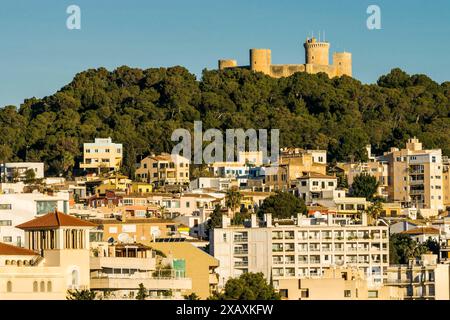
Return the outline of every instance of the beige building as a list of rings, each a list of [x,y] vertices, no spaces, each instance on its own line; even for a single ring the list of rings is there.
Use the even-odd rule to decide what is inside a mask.
[[[98,296],[104,299],[136,299],[136,295],[139,289],[139,285],[143,284],[146,289],[149,296],[147,299],[183,299],[183,295],[192,289],[192,280],[186,276],[186,271],[184,265],[184,261],[159,256],[150,247],[137,243],[121,243],[112,245],[104,243],[94,243],[92,246],[92,255],[90,259],[90,286],[92,290],[98,293]]]
[[[444,207],[443,203],[444,199],[443,192],[443,167],[441,149],[431,150],[424,150],[420,141],[416,137],[408,140],[405,149],[391,148],[390,152],[385,152],[383,156],[377,158],[378,161],[387,163],[388,167],[388,184],[387,193],[390,201],[401,202],[404,207],[414,207],[418,209],[420,214],[424,217],[436,216]]]
[[[18,228],[25,230],[25,248],[20,248],[0,243],[0,300],[29,300],[66,299],[67,291],[78,289],[89,289],[89,232],[95,225],[89,222],[81,220],[56,211],[21,224]]]
[[[327,156],[327,150],[306,150],[299,148],[282,148],[280,151],[280,164],[287,166],[287,179],[291,181],[301,177],[308,172],[313,172],[322,174],[326,176]]]
[[[172,155],[165,153],[157,156],[155,155],[149,156],[140,161],[139,167],[135,173],[137,180],[145,182],[154,183],[158,185],[163,185],[167,184],[171,185],[176,184],[185,184],[190,182],[189,174],[190,160],[179,155]]]
[[[305,54],[305,64],[286,64],[276,65],[272,64],[271,49],[250,49],[250,66],[238,67],[236,60],[227,59],[219,60],[218,65],[220,70],[228,68],[242,68],[249,69],[256,72],[261,72],[272,77],[278,78],[283,77],[287,77],[297,72],[304,72],[312,74],[323,72],[327,74],[330,78],[339,77],[343,75],[352,76],[352,57],[351,53],[345,52],[333,53],[333,63],[329,64],[329,55],[330,43],[325,41],[318,41],[315,37],[307,38],[304,44]]]
[[[186,262],[186,276],[192,280],[192,290],[187,291],[187,294],[194,292],[202,299],[206,299],[217,289],[218,281],[218,275],[215,271],[219,264],[218,260],[192,244],[188,242],[155,242],[150,245],[155,249],[160,250],[166,254],[166,256],[178,259],[184,259]]]
[[[366,276],[370,283],[375,285],[383,283],[389,262],[388,233],[388,226],[370,226],[363,224],[342,225],[335,222],[331,215],[324,218],[305,218],[300,215],[295,219],[272,221],[271,214],[266,214],[265,221],[258,223],[256,215],[252,215],[250,226],[231,226],[228,218],[224,215],[222,228],[215,228],[210,246],[211,253],[219,260],[220,264],[217,270],[220,276],[219,285],[223,286],[229,278],[239,277],[243,272],[262,272],[266,278],[275,280],[295,278],[320,277],[327,268],[335,266],[343,266],[358,267]]]
[[[443,185],[442,190],[443,188],[443,203],[445,207],[450,207],[450,161],[448,157],[443,157],[443,182],[442,180]]]
[[[372,285],[368,282],[364,274],[356,268],[344,267],[332,267],[325,270],[321,277],[311,277],[299,279],[295,278],[289,279],[281,279],[276,281],[275,286],[279,291],[283,299],[292,300],[403,300],[403,290],[395,286],[388,286],[384,284]]]
[[[95,143],[84,143],[83,150],[83,163],[80,164],[80,168],[85,169],[96,169],[99,173],[102,168],[112,170],[118,170],[122,163],[123,153],[123,149],[122,144],[113,143],[111,138],[95,138]]]
[[[395,285],[401,288],[404,292],[404,298],[410,300],[450,300],[450,294],[449,278],[450,274],[450,264],[444,264],[438,263],[438,256],[433,254],[423,254],[420,259],[411,259],[408,264],[402,265],[391,265],[388,269],[388,273],[387,284],[391,285]]]

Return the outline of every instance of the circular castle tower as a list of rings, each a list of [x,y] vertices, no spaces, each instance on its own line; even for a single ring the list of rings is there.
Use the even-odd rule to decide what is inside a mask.
[[[326,65],[327,67],[329,64],[329,52],[330,44],[327,42],[319,42],[314,38],[308,38],[304,44],[305,52],[305,58],[306,64]]]
[[[271,50],[269,49],[251,49],[250,52],[250,69],[253,71],[257,72],[261,72],[265,74],[270,74],[271,60]]]

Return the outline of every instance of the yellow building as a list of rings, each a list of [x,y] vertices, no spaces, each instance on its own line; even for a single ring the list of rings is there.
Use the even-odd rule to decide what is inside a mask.
[[[305,54],[305,64],[288,64],[274,65],[271,61],[271,49],[250,49],[250,66],[238,67],[236,60],[228,59],[219,60],[218,67],[221,70],[228,68],[240,68],[249,69],[255,72],[261,72],[272,77],[278,78],[283,77],[287,77],[297,72],[304,72],[312,74],[323,72],[327,74],[330,78],[339,77],[343,75],[352,76],[352,57],[351,53],[345,52],[333,53],[333,64],[329,64],[329,53],[330,43],[325,41],[318,41],[315,37],[307,38],[304,44]]]
[[[212,292],[216,290],[218,282],[218,276],[215,272],[215,270],[219,265],[219,261],[212,256],[188,242],[155,242],[150,245],[153,249],[161,250],[168,256],[179,259],[184,259],[186,262],[186,277],[191,278],[192,280],[192,292],[196,293],[201,299],[205,299],[209,297]]]
[[[355,268],[345,267],[335,267],[326,269],[321,277],[281,279],[276,281],[276,287],[279,291],[283,299],[292,300],[387,300],[403,300],[403,291],[396,286],[386,286],[382,284],[375,286],[370,285],[363,272]]]
[[[123,149],[122,144],[113,143],[111,138],[101,139],[103,138],[96,138],[94,143],[84,143],[83,150],[83,163],[80,164],[80,168],[87,169],[96,169],[99,173],[102,168],[112,170],[118,170],[121,166],[123,155]]]
[[[0,244],[0,300],[18,299],[17,300],[66,299],[68,290],[81,289],[89,289],[89,231],[96,225],[59,212],[53,212],[17,226],[17,227],[25,231],[25,248],[19,248],[4,244]]]
[[[307,172],[313,172],[322,174],[326,175],[327,158],[326,155],[327,154],[326,150],[306,150],[299,148],[284,148],[280,150],[280,164],[287,166],[287,172],[288,180],[291,181],[301,177]]]
[[[143,194],[151,193],[153,189],[153,185],[149,183],[141,182],[133,182],[131,186],[131,191],[132,193]]]
[[[157,156],[155,155],[149,156],[141,160],[138,168],[135,173],[136,180],[151,183],[155,183],[159,185],[170,184],[182,184],[189,183],[189,159],[183,157],[179,155],[172,155],[165,153]]]

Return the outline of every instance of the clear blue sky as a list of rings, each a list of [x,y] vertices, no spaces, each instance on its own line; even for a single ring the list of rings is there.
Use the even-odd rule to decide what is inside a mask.
[[[105,67],[110,70],[122,65],[142,68],[181,65],[199,76],[203,68],[216,68],[218,58],[236,58],[241,65],[248,64],[248,49],[254,47],[271,48],[273,63],[304,63],[302,42],[313,31],[325,30],[327,40],[331,42],[331,51],[352,51],[354,76],[364,82],[371,83],[394,67],[399,67],[410,73],[425,73],[438,82],[450,81],[450,0],[444,0],[338,0],[276,0],[167,0],[163,1],[143,0],[68,0],[1,0],[0,7],[0,106],[11,104],[18,105],[27,97],[43,97],[53,93],[71,80],[76,73],[89,68]],[[366,25],[366,9],[371,3],[381,6],[382,30],[367,30]],[[80,5],[82,16],[81,30],[67,30],[66,25],[66,8],[72,4]]]

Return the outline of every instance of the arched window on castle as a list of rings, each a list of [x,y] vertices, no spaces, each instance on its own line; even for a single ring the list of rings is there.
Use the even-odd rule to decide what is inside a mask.
[[[35,281],[33,283],[33,292],[38,292],[38,283],[39,282]]]
[[[9,292],[12,292],[12,283],[13,282],[9,281],[7,283],[7,290],[5,291]]]

